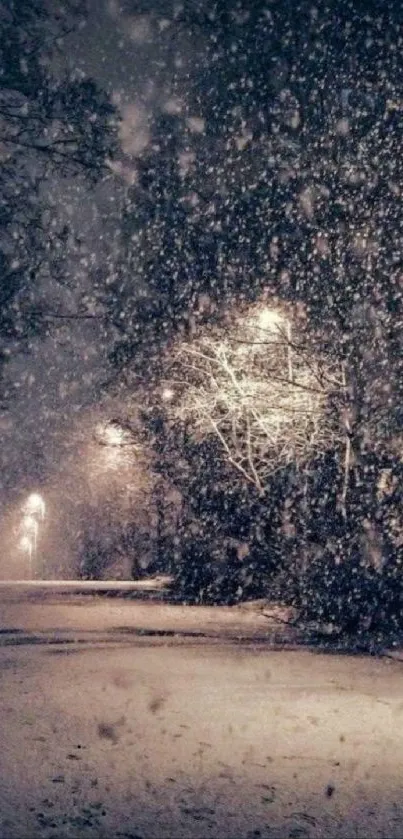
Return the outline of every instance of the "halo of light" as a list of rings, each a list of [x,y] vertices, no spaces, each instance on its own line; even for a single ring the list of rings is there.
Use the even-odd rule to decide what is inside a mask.
[[[106,446],[115,447],[120,447],[125,445],[128,443],[127,434],[123,428],[114,423],[107,423],[103,424],[99,424],[96,428],[95,433],[97,442],[98,442]]]
[[[23,513],[27,516],[32,516],[37,517],[42,520],[44,519],[45,515],[46,506],[43,498],[38,492],[31,493],[23,506]]]
[[[285,320],[284,316],[277,310],[266,307],[259,312],[258,317],[258,324],[259,328],[265,330],[269,331],[279,327],[284,324]]]

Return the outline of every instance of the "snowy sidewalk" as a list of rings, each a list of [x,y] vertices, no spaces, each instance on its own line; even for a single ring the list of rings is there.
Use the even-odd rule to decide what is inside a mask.
[[[10,643],[17,634],[31,634],[31,642],[88,642],[117,640],[130,643],[136,639],[169,639],[173,642],[241,642],[265,644],[272,649],[307,647],[335,652],[369,652],[403,660],[403,647],[401,640],[393,643],[387,638],[382,642],[367,633],[360,638],[340,636],[330,627],[312,624],[303,626],[296,624],[293,610],[279,604],[270,604],[263,599],[230,606],[185,605],[171,600],[167,588],[169,577],[135,581],[0,581],[0,644]]]
[[[65,581],[7,582],[0,583],[0,625],[3,635],[9,635],[11,631],[20,632],[48,633],[68,635],[95,633],[101,636],[116,633],[120,636],[179,637],[196,640],[201,639],[266,642],[273,645],[297,642],[301,633],[294,627],[287,624],[288,614],[286,609],[276,606],[268,607],[263,600],[236,606],[200,606],[160,601],[158,595],[166,585],[166,578],[130,583]],[[141,593],[149,591],[151,598],[142,599]],[[127,597],[131,591],[134,595],[133,599]]]

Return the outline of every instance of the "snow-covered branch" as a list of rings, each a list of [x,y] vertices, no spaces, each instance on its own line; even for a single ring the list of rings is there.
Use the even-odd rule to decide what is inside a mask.
[[[175,388],[170,410],[173,418],[191,424],[197,438],[202,439],[212,434],[218,438],[226,457],[245,477],[262,491],[270,475],[287,462],[304,462],[312,454],[333,442],[338,431],[334,429],[327,409],[330,394],[334,395],[337,372],[319,358],[307,341],[292,335],[297,326],[289,313],[255,306],[231,325],[180,344],[176,349],[172,383]]]

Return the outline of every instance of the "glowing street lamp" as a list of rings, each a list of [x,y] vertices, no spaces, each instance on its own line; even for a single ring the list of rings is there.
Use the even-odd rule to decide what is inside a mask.
[[[43,498],[37,493],[32,493],[28,498],[22,508],[23,515],[19,530],[20,534],[19,549],[28,554],[30,566],[30,570],[31,578],[33,575],[33,559],[36,558],[38,541],[39,521],[44,521],[46,507]]]
[[[45,516],[45,503],[42,497],[37,493],[32,493],[28,498],[23,508],[24,513],[29,516],[33,516],[43,521]]]

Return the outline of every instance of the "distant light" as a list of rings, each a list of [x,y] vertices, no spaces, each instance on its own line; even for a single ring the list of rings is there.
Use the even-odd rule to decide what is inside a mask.
[[[32,515],[24,515],[21,524],[21,530],[24,536],[30,539],[35,549],[36,549],[37,540],[38,532],[38,522],[36,518]]]
[[[161,396],[162,396],[162,400],[166,402],[171,400],[175,396],[174,391],[170,388],[168,387],[163,389]]]
[[[103,433],[104,439],[106,444],[112,446],[121,446],[124,442],[124,435],[123,430],[115,426],[105,426]]]
[[[115,422],[107,422],[109,423],[99,424],[95,430],[95,437],[98,443],[110,447],[121,447],[135,444],[134,443],[133,434],[129,431],[119,425]]]
[[[45,515],[46,508],[44,500],[40,494],[36,493],[32,493],[28,498],[23,507],[23,512],[26,516],[30,516],[37,517],[42,520],[44,519]]]
[[[260,328],[266,330],[272,330],[284,324],[285,319],[283,315],[277,310],[268,308],[264,308],[259,312],[258,319],[258,323]]]
[[[35,492],[30,494],[22,507],[22,518],[19,528],[20,538],[18,544],[18,548],[22,551],[28,554],[29,557],[31,576],[34,570],[32,566],[33,560],[37,554],[39,522],[44,520],[46,508],[44,498],[38,493]]]
[[[33,543],[29,536],[25,535],[23,536],[22,536],[19,542],[18,547],[24,552],[29,554],[30,558],[32,557],[33,547]]]

